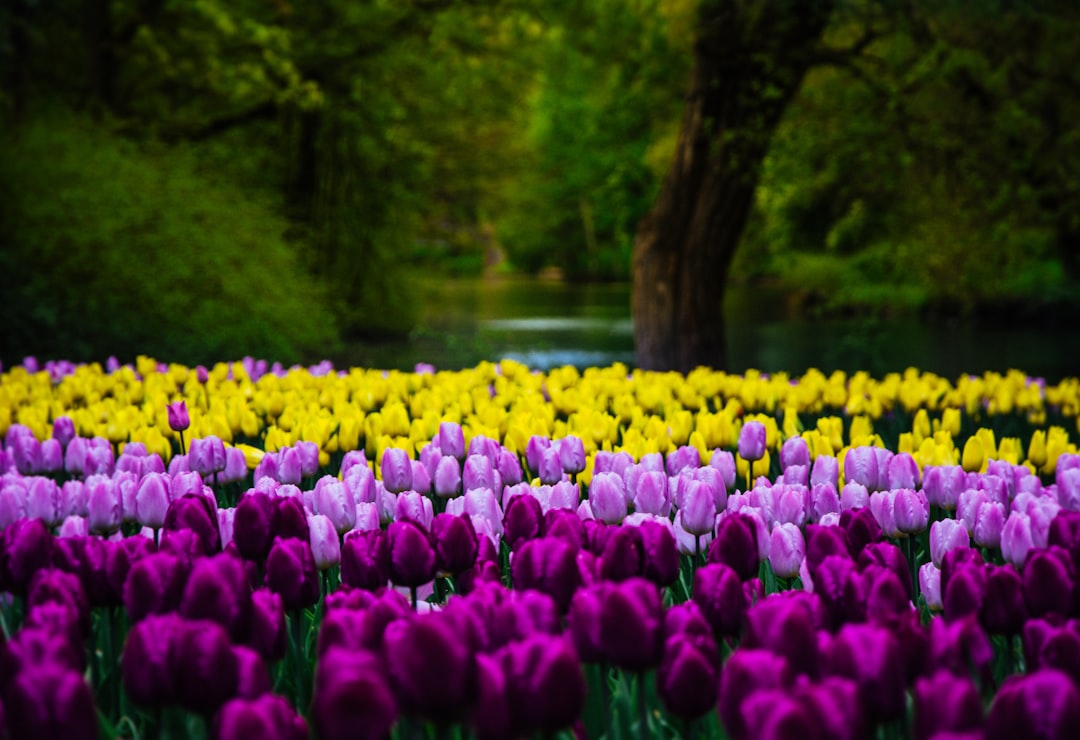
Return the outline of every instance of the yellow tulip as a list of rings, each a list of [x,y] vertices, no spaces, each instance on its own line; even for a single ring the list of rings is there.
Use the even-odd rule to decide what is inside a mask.
[[[963,469],[967,472],[976,472],[980,471],[986,459],[982,442],[978,436],[973,436],[968,438],[964,446],[961,461]]]

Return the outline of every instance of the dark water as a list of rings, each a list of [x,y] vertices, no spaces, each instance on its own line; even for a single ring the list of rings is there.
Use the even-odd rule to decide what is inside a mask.
[[[423,299],[421,326],[407,340],[350,346],[336,359],[339,364],[408,369],[423,361],[448,370],[472,365],[480,361],[511,358],[542,370],[566,364],[582,367],[622,362],[632,366],[635,359],[628,284],[574,284],[518,278],[432,280],[415,293]],[[726,302],[730,371],[741,372],[751,367],[767,372],[786,371],[799,375],[813,366],[825,372],[866,370],[877,376],[914,367],[954,378],[962,374],[1016,368],[1053,380],[1080,374],[1080,327],[1000,327],[970,323],[924,323],[914,319],[880,321],[791,318],[784,293],[772,288],[734,287],[728,290]]]

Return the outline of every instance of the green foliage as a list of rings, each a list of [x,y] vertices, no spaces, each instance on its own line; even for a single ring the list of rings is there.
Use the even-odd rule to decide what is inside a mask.
[[[628,277],[631,250],[637,224],[653,202],[662,174],[651,166],[652,147],[678,119],[688,59],[669,34],[668,20],[676,11],[662,3],[646,0],[632,3],[605,0],[552,10],[535,52],[538,71],[522,124],[528,141],[527,166],[513,184],[508,210],[499,224],[499,237],[516,265],[530,272],[549,266],[561,267],[569,276]]]
[[[1075,89],[1079,56],[1070,40],[1080,28],[1076,14],[1020,3],[1007,10],[961,1],[947,4],[912,4],[901,17],[840,13],[827,41],[832,48],[848,47],[870,27],[877,36],[865,49],[812,71],[778,131],[764,169],[753,220],[734,270],[737,278],[776,277],[806,294],[811,304],[829,312],[896,313],[939,307],[964,313],[1005,302],[1066,300],[1075,287],[1065,246],[1072,224],[1073,183],[1080,175]],[[852,3],[863,10],[887,7],[876,3]]]
[[[191,364],[251,354],[288,362],[322,356],[335,347],[336,326],[318,286],[301,271],[283,237],[287,225],[266,200],[231,184],[200,174],[195,150],[135,145],[81,118],[48,116],[34,121],[0,146],[0,256],[5,298],[0,304],[4,358],[9,361],[31,352],[74,359],[101,359],[108,354],[129,358],[141,353]]]

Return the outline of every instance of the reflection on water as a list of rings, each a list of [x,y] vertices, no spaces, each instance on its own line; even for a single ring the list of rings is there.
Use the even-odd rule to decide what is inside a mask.
[[[511,358],[541,370],[563,365],[606,366],[619,361],[631,366],[635,360],[628,284],[573,284],[517,278],[432,280],[418,287],[416,294],[422,302],[422,324],[407,340],[352,346],[334,360],[340,365],[409,369],[423,361],[445,369],[467,367],[481,361]],[[799,375],[814,366],[826,372],[866,370],[876,376],[914,366],[953,378],[963,373],[1016,368],[1053,380],[1080,374],[1080,327],[1002,327],[967,324],[927,324],[911,319],[883,321],[791,319],[781,290],[734,286],[727,291],[726,302],[730,371],[741,372],[752,367],[767,372],[785,371]]]

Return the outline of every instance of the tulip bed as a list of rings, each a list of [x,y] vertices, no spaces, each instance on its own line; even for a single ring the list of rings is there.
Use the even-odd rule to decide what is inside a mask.
[[[1067,737],[1080,725],[1080,460],[1076,446],[1080,380],[1049,384],[1017,372],[947,379],[911,370],[876,380],[870,376],[630,372],[623,366],[538,373],[510,360],[457,372],[280,367],[253,360],[190,369],[141,357],[132,367],[28,360],[0,374],[0,623],[0,729],[11,738],[173,737],[262,738],[767,737]]]

